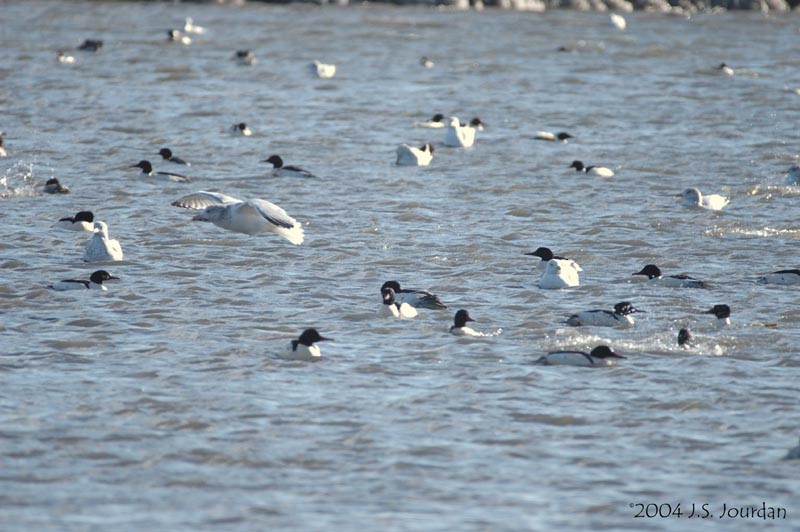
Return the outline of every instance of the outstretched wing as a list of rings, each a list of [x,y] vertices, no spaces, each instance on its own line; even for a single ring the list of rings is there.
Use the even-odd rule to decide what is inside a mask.
[[[253,199],[245,202],[245,207],[250,207],[254,209],[264,218],[271,223],[279,227],[290,229],[294,228],[297,222],[291,217],[281,208],[274,204],[265,200],[259,199]]]
[[[221,193],[204,191],[200,191],[182,197],[170,204],[173,206],[190,209],[200,210],[213,205],[224,205],[236,203],[241,203],[241,200]]]

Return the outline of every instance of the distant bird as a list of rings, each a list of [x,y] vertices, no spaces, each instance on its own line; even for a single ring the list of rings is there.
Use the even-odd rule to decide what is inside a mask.
[[[82,231],[93,232],[95,228],[93,223],[94,219],[94,214],[90,211],[80,211],[72,217],[67,217],[59,219],[54,225],[54,227],[58,227],[63,229],[75,231]]]
[[[579,312],[569,317],[566,322],[569,326],[594,326],[627,327],[632,326],[636,323],[631,314],[640,312],[644,312],[636,308],[629,301],[625,301],[616,304],[613,311],[605,310],[592,310]]]
[[[69,193],[70,189],[65,185],[61,184],[57,178],[51,178],[46,181],[43,191],[50,194],[62,194]]]
[[[709,283],[696,279],[687,275],[679,274],[681,275],[662,276],[662,272],[656,265],[648,264],[641,271],[633,273],[632,275],[644,275],[651,281],[670,287],[695,288],[710,288]]]
[[[382,305],[379,312],[384,316],[404,319],[415,318],[418,314],[416,309],[407,303],[396,302],[394,289],[388,287],[381,290],[382,300]]]
[[[246,123],[242,122],[233,125],[228,129],[233,135],[248,136],[252,136],[252,131],[248,127]]]
[[[558,289],[572,287],[580,286],[579,274],[579,270],[575,269],[573,261],[554,259],[547,262],[547,266],[539,282],[539,287],[543,289]]]
[[[234,53],[233,58],[239,65],[244,66],[249,66],[253,65],[257,62],[255,56],[248,50],[238,50]]]
[[[676,195],[676,197],[681,197],[683,206],[700,207],[704,209],[717,211],[720,210],[730,202],[729,198],[717,194],[705,195],[701,193],[699,189],[693,187],[685,189],[682,193]]]
[[[570,166],[570,168],[575,168],[576,171],[601,177],[612,177],[616,174],[610,169],[605,167],[595,166],[585,166],[580,160],[574,160]]]
[[[191,42],[191,38],[183,34],[180,30],[176,29],[167,30],[167,41],[179,43],[185,45],[190,45],[192,41]]]
[[[793,285],[800,284],[800,269],[788,269],[784,270],[780,270],[760,277],[757,282],[761,284]]]
[[[692,336],[688,328],[683,328],[679,330],[678,339],[678,345],[685,348],[689,347],[692,341]]]
[[[56,56],[57,62],[64,64],[71,64],[75,63],[75,58],[72,56],[66,55],[62,50],[58,50]]]
[[[150,162],[146,160],[143,160],[135,165],[132,165],[131,168],[139,168],[142,170],[138,175],[141,177],[156,178],[178,183],[188,183],[191,181],[187,176],[170,172],[155,172]]]
[[[535,140],[541,140],[555,142],[567,143],[569,138],[574,138],[571,134],[564,132],[560,132],[556,134],[550,132],[544,131],[538,131],[535,135]]]
[[[469,122],[469,126],[473,127],[476,131],[484,131],[485,127],[485,123],[478,117],[475,117]]]
[[[401,289],[399,281],[390,280],[382,284],[381,291],[387,288],[391,288],[394,293],[396,301],[402,303],[406,303],[416,308],[424,308],[436,310],[443,310],[448,308],[440,299],[439,297],[425,290],[407,289]]]
[[[800,184],[800,166],[796,165],[792,165],[786,172],[787,175],[786,182],[787,185],[796,185]]]
[[[419,62],[424,68],[429,69],[434,68],[435,64],[431,59],[426,56],[422,56]]]
[[[48,286],[48,288],[59,291],[78,290],[92,289],[106,291],[107,287],[103,283],[108,280],[115,280],[120,278],[112,275],[108,272],[104,270],[98,270],[91,274],[89,280],[72,279],[60,281]]]
[[[159,155],[161,155],[163,160],[182,165],[191,166],[191,164],[183,159],[173,155],[172,151],[168,148],[163,148],[159,151]]]
[[[336,70],[336,65],[332,64],[325,64],[315,60],[310,66],[313,74],[320,78],[325,79],[329,79],[335,76]]]
[[[721,328],[730,325],[730,318],[731,310],[729,306],[725,304],[718,304],[713,306],[710,310],[703,312],[705,314],[712,314],[716,317],[715,324],[716,327]]]
[[[201,26],[193,24],[193,20],[191,17],[187,17],[184,24],[183,31],[187,33],[201,34],[205,33],[205,28]]]
[[[219,227],[231,231],[250,235],[254,235],[269,231],[278,235],[297,245],[301,244],[304,239],[304,232],[300,223],[286,213],[283,209],[272,203],[261,199],[242,200],[216,192],[199,191],[181,198],[173,202],[173,206],[201,211],[192,220],[210,222]]]
[[[432,160],[434,149],[432,145],[426,142],[422,147],[418,148],[410,146],[407,144],[401,144],[396,151],[396,165],[401,166],[428,166]]]
[[[418,127],[438,129],[445,128],[446,124],[442,121],[446,118],[443,114],[437,113],[430,119],[426,121],[414,123]]]
[[[77,47],[78,50],[97,52],[99,49],[103,47],[103,41],[95,39],[86,39],[82,44]]]
[[[541,259],[538,265],[538,269],[545,270],[549,261],[556,259],[568,262],[576,271],[580,272],[584,270],[574,261],[565,257],[554,255],[550,248],[544,247],[538,247],[535,251],[526,253],[527,256],[535,256]]]
[[[462,126],[458,118],[456,117],[451,117],[446,132],[444,142],[445,146],[454,147],[470,147],[474,144],[476,129],[470,126]]]
[[[723,74],[729,76],[733,76],[735,73],[733,69],[728,66],[724,63],[722,63],[716,68]]]
[[[280,355],[283,358],[292,360],[311,361],[319,361],[322,357],[320,349],[315,343],[322,341],[332,341],[333,339],[324,337],[319,334],[317,330],[313,328],[304,330],[297,340],[292,340],[289,345],[289,349]]]
[[[4,146],[4,140],[0,133],[0,157],[7,157],[7,152]]]
[[[269,163],[273,165],[272,175],[276,177],[316,177],[314,174],[298,166],[284,165],[282,158],[278,155],[273,155],[261,162]]]
[[[119,261],[123,260],[123,253],[120,244],[117,240],[109,239],[108,230],[106,223],[99,221],[94,223],[95,232],[87,243],[84,253],[83,260],[86,262],[100,262]]]
[[[593,367],[615,365],[614,358],[627,358],[614,352],[609,346],[602,345],[596,347],[589,353],[578,351],[557,351],[551,352],[537,360],[537,363],[546,365],[595,366]]]
[[[609,14],[609,21],[612,26],[621,31],[625,30],[627,26],[627,21],[623,16],[613,13]]]

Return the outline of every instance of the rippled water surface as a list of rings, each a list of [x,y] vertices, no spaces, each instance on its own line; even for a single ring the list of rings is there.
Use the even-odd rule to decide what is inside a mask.
[[[599,13],[453,12],[416,8],[4,2],[0,11],[0,104],[9,157],[2,159],[0,327],[0,498],[3,530],[574,530],[799,529],[798,463],[780,460],[798,438],[798,290],[755,284],[758,274],[797,266],[798,188],[784,186],[784,171],[798,159],[800,88],[800,17],[729,14],[683,18],[634,13],[622,34]],[[202,189],[273,201],[305,224],[306,242],[297,247],[271,234],[247,237],[191,220],[192,213],[169,206],[179,196]],[[90,208],[122,243],[126,261],[102,266],[121,277],[106,293],[46,290],[53,280],[88,276],[97,266],[80,262],[87,234],[53,230],[54,220]],[[388,278],[438,293],[451,310],[422,312],[414,321],[392,322],[378,317],[379,287]],[[582,287],[541,291],[534,262],[522,253],[547,245],[583,265]],[[591,347],[608,343],[628,358],[614,368],[541,367],[532,363],[547,350]],[[413,127],[436,112],[481,118],[488,126],[470,150],[442,147],[443,132]],[[634,329],[568,328],[562,323],[573,311],[609,307],[625,299],[645,310]],[[142,179],[129,166],[144,158],[156,162],[164,145],[191,162],[189,186]],[[648,262],[715,282],[711,290],[664,289],[630,276]],[[326,359],[316,364],[283,361],[275,355],[309,325],[336,340],[321,344]],[[672,196],[689,185],[733,198],[722,213],[684,209]],[[395,146],[428,141],[438,148],[430,168],[394,167]],[[446,334],[457,308],[468,308],[481,330],[504,328],[500,336],[469,340]],[[787,508],[786,521],[717,518],[724,507],[762,504]],[[317,179],[272,178],[261,160],[274,153],[317,174]],[[190,15],[209,30],[188,46],[167,44],[164,33]],[[683,517],[637,518],[634,503],[681,504]],[[733,307],[732,328],[716,332],[704,311],[720,302]],[[587,177],[567,168],[574,158],[615,169],[614,179]],[[338,65],[332,80],[312,79],[307,66],[315,58]],[[54,175],[73,189],[69,196],[44,196],[40,185]],[[532,140],[539,129],[573,133],[569,145]],[[687,352],[674,345],[678,328],[690,325],[697,342]],[[230,55],[246,47],[259,59],[253,67],[237,67]],[[233,138],[223,130],[243,120],[255,131],[251,138]],[[86,37],[106,41],[97,55],[72,50]],[[712,519],[686,519],[692,504],[710,504]],[[71,49],[76,65],[55,64],[58,48]],[[731,78],[714,70],[723,60],[737,71]],[[437,64],[428,71],[418,64],[424,54]]]

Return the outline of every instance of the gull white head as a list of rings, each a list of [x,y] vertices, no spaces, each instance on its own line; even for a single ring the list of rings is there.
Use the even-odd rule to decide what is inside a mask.
[[[106,223],[101,221],[96,221],[93,225],[95,233],[99,232],[100,233],[106,238],[108,238],[108,227]]]
[[[682,198],[683,205],[694,206],[700,206],[702,202],[702,194],[699,189],[693,187],[685,189],[681,194],[677,195]]]

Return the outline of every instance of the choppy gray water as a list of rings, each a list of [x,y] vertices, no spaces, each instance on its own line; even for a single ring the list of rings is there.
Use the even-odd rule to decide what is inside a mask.
[[[0,202],[2,385],[0,389],[0,497],[3,530],[369,529],[402,530],[752,529],[796,530],[800,525],[798,463],[780,460],[798,438],[798,289],[756,285],[758,274],[797,266],[798,189],[783,186],[783,171],[798,158],[800,96],[786,89],[800,86],[800,18],[742,13],[684,18],[630,14],[628,32],[618,32],[598,13],[450,12],[416,8],[359,8],[4,2],[0,14],[2,128],[10,156],[0,161],[7,188]],[[184,193],[204,189],[272,200],[305,224],[306,242],[297,248],[271,234],[249,237],[191,221],[191,213],[168,205]],[[91,208],[121,242],[127,260],[107,267],[122,278],[105,293],[48,291],[46,284],[98,269],[80,262],[87,234],[56,231],[52,221]],[[377,317],[380,285],[389,278],[436,292],[453,311],[424,311],[416,321],[389,322]],[[529,251],[543,244],[575,259],[585,268],[581,288],[541,291]],[[634,330],[570,329],[562,322],[572,311],[609,307],[626,298],[645,311]],[[605,370],[532,365],[548,349],[591,347],[608,342],[629,358]],[[442,132],[412,127],[437,112],[480,118],[489,125],[471,150],[441,148]],[[129,167],[166,146],[192,162],[190,186],[140,180]],[[649,262],[717,282],[711,291],[652,287],[629,275]],[[283,362],[275,354],[308,325],[333,338],[318,364]],[[733,197],[723,213],[688,211],[671,196],[689,185]],[[438,142],[434,163],[427,169],[393,167],[397,144]],[[482,329],[504,328],[499,337],[468,340],[447,335],[453,312],[467,307]],[[787,508],[788,519],[776,522],[718,517],[723,507],[762,504]],[[276,179],[260,161],[274,152],[318,174],[317,180]],[[165,31],[187,16],[209,29],[188,47],[164,43]],[[54,52],[93,37],[106,40],[99,54],[74,52],[76,65],[56,65]],[[635,503],[682,504],[683,517],[637,518]],[[614,179],[586,178],[566,168],[574,158],[615,168]],[[733,327],[716,333],[704,311],[717,302],[731,304]],[[535,130],[571,131],[577,138],[565,146],[531,140]],[[53,198],[35,192],[52,175],[72,187],[72,194]],[[313,79],[306,66],[314,58],[339,66],[333,80]],[[690,324],[698,343],[687,352],[674,345],[678,328]],[[254,51],[258,64],[240,68],[229,57],[241,47]],[[243,120],[255,131],[251,138],[231,138],[222,131]],[[687,519],[692,504],[710,504],[712,519]],[[730,78],[713,70],[723,60],[738,71]],[[437,63],[430,71],[417,64],[423,54]]]

